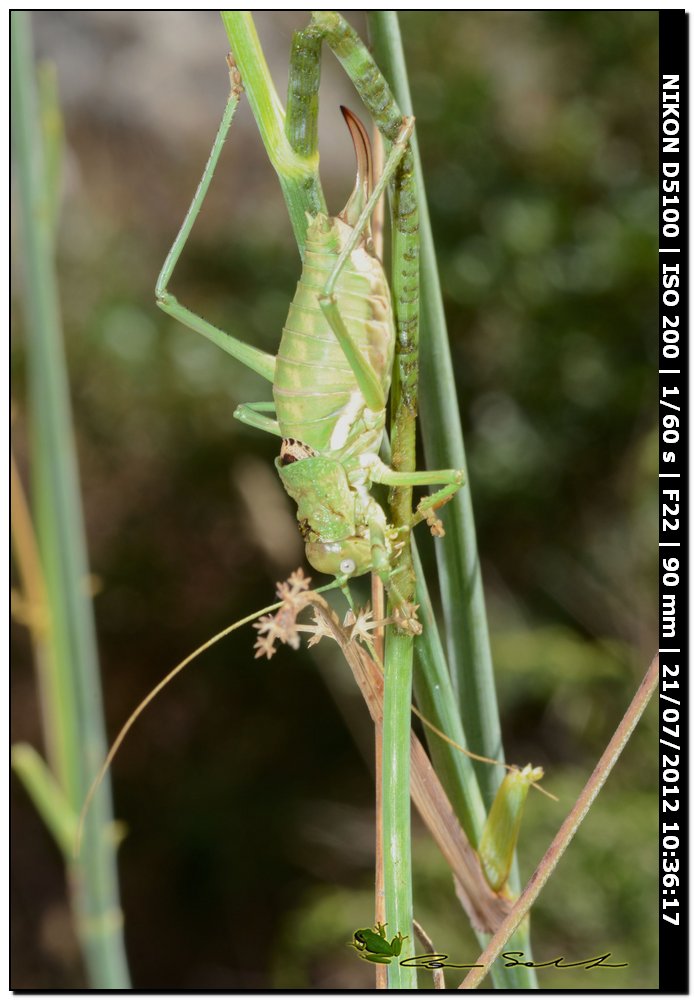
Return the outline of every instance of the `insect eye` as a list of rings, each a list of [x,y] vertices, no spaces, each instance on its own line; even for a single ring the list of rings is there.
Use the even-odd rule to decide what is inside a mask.
[[[348,575],[352,574],[356,568],[356,564],[354,560],[349,558],[341,560],[340,566],[340,570],[342,574]]]

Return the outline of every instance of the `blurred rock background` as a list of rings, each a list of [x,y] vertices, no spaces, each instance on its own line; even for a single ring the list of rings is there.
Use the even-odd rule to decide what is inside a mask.
[[[522,836],[521,869],[529,876],[606,744],[656,647],[656,439],[657,16],[655,12],[404,13],[402,23],[461,399],[508,759],[544,765],[559,806],[532,794]],[[113,736],[131,709],[170,667],[216,630],[270,601],[275,582],[304,561],[291,507],[272,471],[276,442],[231,420],[235,403],[268,396],[262,381],[154,308],[155,279],[198,181],[227,96],[226,37],[216,13],[45,12],[34,14],[37,50],[57,65],[68,140],[59,259],[61,292],[93,571],[101,581],[96,603],[109,731]],[[129,829],[120,854],[128,950],[137,988],[369,987],[374,971],[344,945],[371,917],[373,816],[370,725],[344,666],[320,646],[316,658],[283,650],[269,663],[254,661],[249,627],[216,648],[164,693],[129,736],[113,770],[117,812]],[[654,988],[657,983],[656,731],[650,712],[533,913],[535,957],[575,960],[609,951],[629,969],[542,973],[544,988]],[[266,350],[275,350],[300,265],[278,188],[245,102],[238,114],[208,201],[172,284],[177,297],[212,321]],[[84,984],[68,916],[60,858],[20,787],[13,783],[13,987],[69,990]],[[437,850],[416,825],[416,912],[439,949],[470,963],[478,955]],[[332,56],[326,52],[321,117],[322,175],[330,207],[340,209],[352,186],[352,153],[336,106],[359,104]],[[13,738],[40,742],[27,636],[14,627]],[[307,18],[295,12],[259,14],[256,22],[281,94],[292,31]],[[22,317],[18,307],[12,358],[16,449],[26,467]]]

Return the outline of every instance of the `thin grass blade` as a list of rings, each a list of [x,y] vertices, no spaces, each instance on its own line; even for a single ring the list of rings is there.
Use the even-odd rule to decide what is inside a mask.
[[[55,776],[67,803],[76,815],[106,748],[95,632],[88,587],[88,567],[66,366],[63,347],[57,279],[53,256],[56,195],[54,169],[46,166],[36,90],[30,20],[27,12],[12,12],[12,120],[20,203],[21,261],[26,322],[32,447],[32,499],[50,623],[51,663],[55,672],[52,687],[53,702],[44,708],[61,719],[54,727],[61,740],[61,773]],[[83,857],[78,863],[68,862],[76,928],[92,986],[107,989],[129,989],[129,978],[124,950],[109,788],[104,785],[88,828]]]

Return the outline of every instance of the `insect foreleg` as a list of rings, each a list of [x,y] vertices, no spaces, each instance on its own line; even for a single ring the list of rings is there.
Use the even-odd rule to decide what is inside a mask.
[[[387,538],[388,531],[384,511],[377,502],[372,498],[366,513],[371,549],[372,570],[381,580],[388,594],[393,607],[400,618],[401,627],[404,627],[413,634],[420,634],[421,626],[412,612],[411,605],[401,587],[396,581],[401,570],[393,565],[394,546]]]
[[[372,499],[367,514],[367,522],[371,547],[372,571],[380,577],[387,588],[391,575],[391,564],[386,543],[386,521],[382,508]]]
[[[274,378],[276,358],[241,341],[211,324],[181,304],[168,290],[168,284],[200,210],[216,168],[222,148],[232,122],[240,95],[243,89],[240,76],[233,62],[229,60],[231,91],[209,158],[192,202],[177,236],[170,250],[156,284],[155,292],[157,303],[162,310],[193,330],[206,337],[249,368],[272,382]]]

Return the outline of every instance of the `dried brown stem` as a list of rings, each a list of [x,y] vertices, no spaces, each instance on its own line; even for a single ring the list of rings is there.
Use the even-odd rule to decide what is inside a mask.
[[[579,797],[522,893],[510,912],[496,931],[477,961],[480,967],[472,969],[458,989],[475,989],[484,978],[499,955],[506,942],[528,912],[555,868],[614,766],[657,686],[659,677],[659,658],[656,654],[628,709]]]
[[[460,898],[474,927],[486,933],[492,933],[501,923],[508,912],[510,904],[507,900],[493,892],[486,881],[477,856],[460,825],[438,777],[422,745],[413,732],[411,738],[411,793],[414,803],[456,878]],[[380,725],[383,715],[383,673],[365,648],[350,639],[330,609],[318,604],[314,606],[317,619],[329,634],[338,642],[355,678],[375,724]]]

